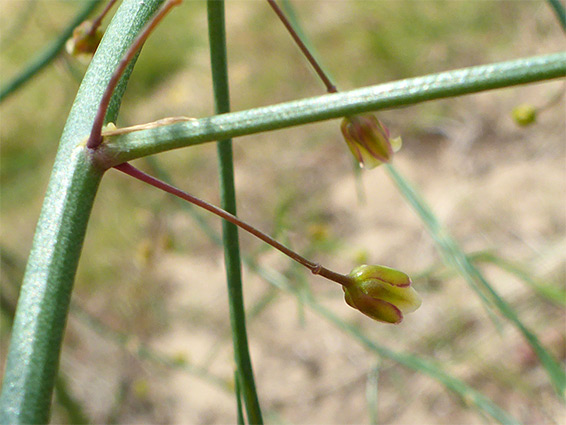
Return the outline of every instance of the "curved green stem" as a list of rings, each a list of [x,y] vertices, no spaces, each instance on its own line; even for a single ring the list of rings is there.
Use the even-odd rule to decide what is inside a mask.
[[[372,111],[409,105],[431,100],[457,96],[498,88],[547,80],[566,76],[566,52],[553,54],[473,67],[378,85],[369,87],[243,111],[228,113],[200,119],[185,121],[138,131],[118,134],[106,133],[104,143],[99,147],[98,158],[107,168],[141,157],[187,146],[321,121]]]
[[[60,34],[56,40],[35,58],[31,62],[26,68],[0,89],[0,103],[9,95],[13,93],[38,72],[50,63],[59,53],[64,47],[66,42],[72,35],[74,29],[86,19],[102,0],[88,0],[78,14]]]
[[[248,344],[241,274],[241,263],[237,227],[231,222],[223,221],[222,225],[223,233],[223,238],[232,334],[239,389],[243,398],[248,420],[252,424],[262,424],[263,420],[255,384]],[[208,0],[207,5],[212,75],[216,114],[222,114],[230,111],[224,15],[224,0]],[[236,215],[236,200],[231,139],[220,139],[218,143],[221,201],[222,208],[231,214]]]
[[[0,424],[48,423],[52,393],[58,368],[59,358],[73,283],[88,221],[96,192],[103,173],[87,153],[84,142],[89,133],[104,90],[121,57],[140,30],[163,0],[125,0],[114,17],[88,69],[65,126],[36,231],[19,298],[6,365],[0,401]],[[129,74],[127,70],[116,91],[107,118],[115,120]]]

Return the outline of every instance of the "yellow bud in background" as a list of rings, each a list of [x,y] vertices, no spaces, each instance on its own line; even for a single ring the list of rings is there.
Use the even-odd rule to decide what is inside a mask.
[[[529,104],[523,104],[514,108],[512,112],[512,116],[514,121],[520,126],[528,126],[536,121],[537,111],[535,107]]]
[[[343,287],[346,303],[372,319],[383,322],[397,324],[401,322],[405,314],[415,311],[421,304],[420,296],[411,286],[412,282],[409,276],[402,272],[388,267],[375,265],[362,265],[357,267],[348,275],[352,280],[351,284]]]
[[[391,161],[393,154],[401,148],[402,141],[400,137],[390,139],[389,130],[373,115],[367,114],[348,117],[344,118],[341,125],[341,131],[350,150],[361,166],[370,169]]]

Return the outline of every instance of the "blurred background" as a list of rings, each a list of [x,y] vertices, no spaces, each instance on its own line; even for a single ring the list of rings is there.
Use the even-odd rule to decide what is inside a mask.
[[[494,421],[431,378],[367,350],[356,338],[311,309],[301,296],[313,299],[366,337],[393,350],[438,362],[446,372],[470,385],[524,423],[553,424],[566,420],[565,412],[536,356],[514,326],[486,309],[461,276],[445,266],[430,235],[382,168],[356,173],[337,120],[236,139],[234,149],[239,216],[304,255],[344,274],[360,263],[389,265],[411,274],[424,305],[397,326],[376,323],[345,305],[340,287],[312,275],[263,243],[241,232],[242,252],[251,266],[243,269],[250,347],[262,407],[268,423],[326,424],[377,423],[477,424]],[[86,416],[93,423],[234,423],[233,365],[222,250],[214,240],[220,229],[220,219],[185,206],[168,196],[112,170],[105,176],[92,214],[73,295],[73,307],[67,329],[53,423],[72,423]],[[403,136],[404,146],[394,159],[399,171],[417,187],[440,220],[524,322],[563,365],[566,357],[565,304],[566,157],[563,137],[566,132],[564,82],[556,81],[427,103],[377,114],[393,133]],[[320,59],[342,91],[452,69],[564,50],[564,33],[545,1],[311,1],[293,1],[296,13]],[[2,360],[6,351],[11,317],[62,128],[87,64],[62,52],[50,66],[0,104],[1,158],[1,218]],[[146,43],[130,81],[117,125],[123,127],[177,115],[204,117],[213,113],[205,2],[187,1],[173,11]],[[240,110],[323,94],[324,88],[265,1],[227,1],[226,13],[232,109]],[[84,5],[81,1],[1,0],[0,73],[3,86],[59,33]],[[205,144],[135,162],[152,174],[167,175],[179,188],[219,205],[215,145]],[[512,109],[525,103],[539,109],[536,122],[523,128],[512,120]],[[278,276],[287,292],[262,278],[258,267]]]

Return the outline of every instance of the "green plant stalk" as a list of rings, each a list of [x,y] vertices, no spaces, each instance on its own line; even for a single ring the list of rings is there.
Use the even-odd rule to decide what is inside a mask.
[[[560,24],[563,30],[566,32],[566,8],[561,4],[560,0],[547,0],[549,4],[552,8],[553,9]]]
[[[88,0],[80,11],[60,34],[48,47],[29,63],[29,65],[0,89],[0,103],[8,96],[13,93],[24,84],[32,77],[51,62],[59,53],[64,47],[66,42],[72,35],[74,29],[83,22],[100,3],[103,0]]]
[[[566,76],[566,52],[479,66],[414,78],[363,88],[238,112],[229,113],[121,134],[106,134],[105,141],[98,151],[99,160],[107,166],[112,166],[145,156],[187,146],[321,121],[372,111],[409,105],[432,100],[469,94],[494,89],[558,78]]]
[[[84,143],[89,133],[103,93],[112,73],[122,55],[127,49],[135,36],[163,0],[125,0],[114,17],[86,73],[65,126],[36,231],[19,298],[0,399],[0,424],[48,423],[52,393],[58,368],[59,358],[72,288],[87,225],[95,195],[103,172],[93,161],[86,149]],[[118,87],[110,104],[108,119],[115,120],[133,63],[128,69]]]
[[[238,389],[236,397],[242,396],[246,410],[248,422],[252,424],[262,424],[263,420],[255,384],[247,337],[245,312],[243,296],[241,272],[241,262],[239,249],[238,230],[234,224],[224,220],[222,224],[226,274],[227,278],[229,307],[235,358]],[[207,5],[212,77],[216,114],[222,114],[230,111],[229,90],[226,45],[224,0],[208,0]],[[228,212],[236,216],[236,197],[234,179],[232,147],[232,141],[228,139],[220,139],[217,145],[220,177],[221,207]],[[239,400],[237,400],[238,406],[238,417],[240,418]]]
[[[524,282],[540,296],[553,303],[562,307],[566,307],[566,290],[563,289],[556,285],[540,282],[538,278],[533,278],[527,269],[520,266],[513,262],[500,257],[490,252],[483,251],[468,255],[469,260],[473,263],[480,262],[488,262],[513,275]]]
[[[369,421],[370,425],[379,425],[378,415],[379,411],[378,407],[379,389],[379,376],[380,362],[377,363],[368,374],[366,381],[366,404],[368,407],[368,411]]]
[[[63,373],[59,371],[56,381],[55,388],[55,396],[58,403],[66,413],[70,423],[75,424],[86,424],[90,422],[82,407],[81,403],[75,399],[68,389],[67,379]],[[5,275],[10,286],[17,289],[19,291],[24,273],[25,264],[10,254],[6,253],[4,248],[0,246],[0,267]],[[15,313],[15,305],[5,296],[6,288],[3,284],[3,291],[0,291],[0,310],[6,320],[5,331],[11,330],[13,324]]]
[[[388,164],[386,170],[405,198],[412,206],[428,229],[442,255],[450,265],[458,269],[460,273],[473,288],[478,287],[485,292],[491,304],[518,329],[533,349],[547,373],[555,390],[560,397],[564,397],[566,389],[566,374],[559,363],[555,359],[541,344],[536,335],[524,325],[515,311],[495,290],[484,277],[482,273],[471,263],[466,255],[445,229],[439,224],[431,210],[411,186],[392,165]]]

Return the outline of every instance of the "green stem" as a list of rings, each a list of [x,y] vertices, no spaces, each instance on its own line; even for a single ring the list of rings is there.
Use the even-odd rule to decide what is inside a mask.
[[[561,4],[560,0],[547,0],[550,6],[552,7],[563,30],[566,32],[566,8]]]
[[[0,103],[9,95],[13,93],[38,72],[50,63],[59,53],[64,47],[66,42],[72,35],[74,29],[83,22],[98,5],[103,0],[88,0],[76,16],[60,34],[58,38],[34,59],[30,63],[26,68],[0,89]]]
[[[337,93],[238,112],[226,113],[210,117],[154,127],[149,129],[114,135],[109,132],[105,134],[105,142],[99,147],[98,158],[105,166],[111,167],[137,158],[178,148],[219,140],[326,120],[372,111],[409,105],[431,100],[457,96],[493,89],[557,78],[566,76],[566,52],[521,59],[446,72]]]
[[[263,423],[248,346],[241,274],[241,265],[237,226],[227,221],[223,221],[222,226],[231,324],[239,387],[243,398],[249,423],[256,424]],[[230,108],[224,14],[224,0],[208,0],[207,4],[210,48],[212,75],[216,113],[221,114],[229,112]],[[231,214],[236,215],[236,199],[233,168],[232,141],[227,138],[218,142],[218,148],[220,179],[221,203],[222,208]]]
[[[530,345],[548,374],[551,382],[559,396],[564,398],[566,391],[566,374],[558,361],[542,345],[536,335],[525,326],[515,311],[496,291],[479,270],[471,263],[466,255],[460,248],[447,231],[436,219],[434,214],[424,201],[393,165],[387,164],[386,170],[403,195],[423,221],[442,255],[447,260],[448,264],[454,266],[466,279],[472,288],[476,288],[479,295],[486,298],[493,306],[517,328]]]
[[[48,423],[52,393],[58,368],[59,358],[73,283],[88,221],[96,192],[103,173],[88,154],[83,143],[90,132],[103,92],[121,56],[127,49],[140,29],[151,16],[163,0],[125,0],[114,17],[88,69],[64,129],[56,159],[36,231],[19,298],[0,399],[0,424]],[[118,86],[109,110],[108,119],[115,119],[131,66]]]

